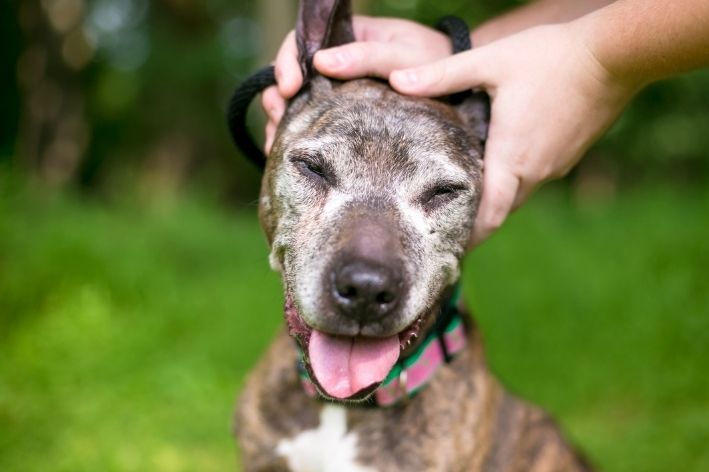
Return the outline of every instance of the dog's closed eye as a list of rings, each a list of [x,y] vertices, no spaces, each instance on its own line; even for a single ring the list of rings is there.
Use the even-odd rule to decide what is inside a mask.
[[[460,183],[448,182],[441,182],[436,184],[421,194],[419,201],[422,206],[428,211],[434,210],[452,201],[469,188],[465,185]]]
[[[331,186],[335,185],[335,178],[332,171],[319,154],[312,154],[298,153],[289,159],[300,173],[314,183]]]

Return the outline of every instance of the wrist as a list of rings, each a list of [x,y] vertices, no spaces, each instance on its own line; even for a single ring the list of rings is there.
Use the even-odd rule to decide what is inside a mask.
[[[639,2],[621,1],[615,2],[581,19],[586,33],[586,40],[589,48],[609,72],[625,83],[644,84],[684,72],[709,65],[709,30],[705,27],[709,19],[709,4],[704,0],[683,0],[674,2]]]
[[[601,9],[566,24],[572,37],[578,40],[581,49],[588,60],[596,78],[607,86],[612,91],[614,90],[625,95],[632,96],[649,83],[656,79],[645,71],[632,67],[629,61],[624,60],[624,47],[618,47],[618,37],[613,34],[614,24]]]
[[[473,32],[472,38],[476,44],[481,46],[502,38],[536,26],[565,23],[582,16],[590,12],[608,5],[613,0],[586,0],[582,2],[575,0],[535,0],[524,5],[513,9],[489,20],[478,26]]]

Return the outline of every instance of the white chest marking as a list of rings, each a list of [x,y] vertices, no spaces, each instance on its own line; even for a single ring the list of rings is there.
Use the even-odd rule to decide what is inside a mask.
[[[293,438],[280,440],[276,450],[278,454],[285,457],[290,468],[294,472],[376,472],[374,469],[357,464],[355,460],[357,453],[357,436],[353,433],[347,433],[347,423],[346,412],[343,407],[327,404],[320,411],[320,425],[314,429],[303,431]]]

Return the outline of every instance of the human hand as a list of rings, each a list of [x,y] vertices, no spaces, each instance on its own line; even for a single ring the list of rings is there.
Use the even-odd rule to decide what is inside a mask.
[[[315,55],[313,60],[315,68],[324,75],[341,79],[349,79],[367,76],[387,78],[393,70],[421,65],[451,55],[452,47],[449,39],[438,31],[408,20],[359,16],[354,16],[353,21],[354,31],[357,42],[319,51]],[[277,126],[286,108],[286,100],[294,96],[302,85],[302,76],[299,64],[294,32],[292,30],[284,41],[277,55],[275,66],[277,85],[264,90],[261,102],[268,119],[266,129],[265,152],[269,154]]]
[[[470,246],[478,245],[502,224],[510,212],[524,203],[535,189],[546,181],[564,176],[580,159],[585,151],[613,122],[641,84],[623,83],[609,73],[596,59],[587,46],[584,29],[572,23],[535,27],[490,43],[482,47],[411,69],[395,71],[389,77],[391,85],[401,93],[420,96],[439,96],[473,88],[484,88],[491,97],[491,120],[484,158],[483,193],[474,231]]]

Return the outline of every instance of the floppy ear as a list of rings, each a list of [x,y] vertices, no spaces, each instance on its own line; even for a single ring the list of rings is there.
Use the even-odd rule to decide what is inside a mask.
[[[455,106],[456,110],[475,138],[479,139],[480,143],[484,146],[487,136],[490,119],[490,99],[487,93],[483,91],[475,91],[463,98],[460,103]]]
[[[299,60],[305,83],[317,75],[312,63],[314,54],[320,49],[332,47],[355,41],[351,18],[351,5],[349,0],[301,0],[296,27],[296,39],[299,55]]]

